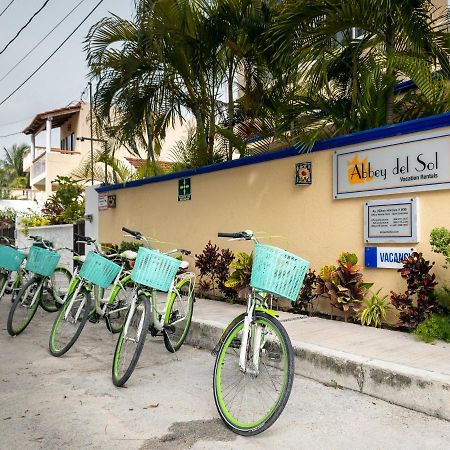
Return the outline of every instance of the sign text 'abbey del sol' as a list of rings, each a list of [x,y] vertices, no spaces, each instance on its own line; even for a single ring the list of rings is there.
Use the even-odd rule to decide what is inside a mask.
[[[413,192],[425,190],[450,189],[450,136],[439,136],[418,140],[398,143],[398,142],[376,147],[336,151],[333,160],[334,169],[333,192],[334,198],[357,197],[404,192]]]

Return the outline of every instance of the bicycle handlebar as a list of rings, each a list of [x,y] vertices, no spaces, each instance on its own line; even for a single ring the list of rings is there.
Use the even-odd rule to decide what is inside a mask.
[[[240,239],[251,240],[253,236],[254,235],[246,231],[242,231],[240,232],[231,233],[227,232],[218,232],[218,237],[222,237],[236,239]]]
[[[77,240],[81,242],[92,243],[96,242],[95,241],[95,240],[87,236],[80,235],[76,233],[74,235]]]
[[[122,227],[122,231],[123,231],[133,236],[137,239],[139,240],[142,239],[142,234],[140,232],[136,231],[134,231],[125,227]]]

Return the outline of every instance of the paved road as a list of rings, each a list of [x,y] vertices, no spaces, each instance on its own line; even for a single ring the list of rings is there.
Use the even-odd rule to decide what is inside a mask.
[[[211,392],[213,360],[207,351],[186,346],[182,348],[177,357],[167,353],[160,340],[148,338],[139,366],[126,388],[118,389],[111,384],[110,371],[115,338],[109,334],[103,324],[89,324],[77,344],[68,355],[58,359],[49,355],[47,348],[48,334],[54,316],[40,311],[24,335],[12,338],[6,333],[6,320],[9,304],[4,299],[0,304],[0,449],[129,449],[174,450],[191,448],[196,449],[347,449],[401,449],[442,450],[450,448],[450,423],[418,413],[350,391],[333,388],[296,376],[291,397],[285,411],[273,427],[261,435],[251,438],[238,437],[224,427],[218,418]]]

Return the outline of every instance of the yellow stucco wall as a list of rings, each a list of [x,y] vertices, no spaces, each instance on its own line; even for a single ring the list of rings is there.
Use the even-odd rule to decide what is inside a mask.
[[[326,150],[192,177],[192,201],[177,202],[178,183],[177,179],[111,192],[117,196],[117,208],[100,212],[100,238],[102,242],[118,242],[123,240],[122,225],[131,228],[164,241],[173,242],[167,247],[180,246],[199,254],[209,239],[221,247],[228,247],[234,251],[251,251],[252,245],[246,242],[231,242],[217,238],[217,231],[237,231],[249,229],[275,236],[262,242],[282,247],[310,261],[312,267],[318,271],[324,264],[333,264],[342,251],[355,252],[364,265],[363,218],[363,205],[365,201],[380,198],[390,199],[413,196],[419,198],[420,244],[386,244],[390,246],[414,246],[428,258],[437,261],[436,270],[440,283],[450,277],[450,273],[441,268],[442,257],[431,252],[429,234],[432,228],[438,226],[450,227],[450,190],[433,191],[337,200],[333,200],[332,191],[333,150]],[[387,295],[390,290],[403,291],[407,288],[395,269],[370,269],[364,268],[365,279],[375,283],[374,289],[382,288]],[[295,186],[295,163],[303,161],[312,161],[312,186]],[[424,136],[419,133],[366,144],[366,147],[415,139]],[[430,133],[441,134],[450,133],[450,128],[442,128]]]

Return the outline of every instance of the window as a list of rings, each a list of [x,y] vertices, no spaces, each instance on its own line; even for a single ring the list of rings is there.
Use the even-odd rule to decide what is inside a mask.
[[[63,150],[74,151],[75,149],[75,137],[73,131],[72,133],[64,138],[60,141],[60,148]]]

